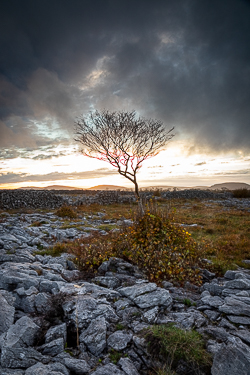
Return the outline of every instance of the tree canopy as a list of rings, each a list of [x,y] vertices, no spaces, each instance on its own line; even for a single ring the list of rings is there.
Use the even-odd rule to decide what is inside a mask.
[[[128,179],[134,184],[136,197],[140,200],[138,185],[136,175],[142,165],[143,161],[158,154],[159,152],[174,135],[172,132],[173,128],[166,130],[162,121],[152,119],[148,119],[138,116],[135,111],[113,111],[104,110],[100,111],[96,110],[87,116],[82,116],[76,119],[75,123],[76,127],[76,136],[75,140],[79,142],[83,145],[82,151],[83,155],[108,162],[117,169],[120,174]]]

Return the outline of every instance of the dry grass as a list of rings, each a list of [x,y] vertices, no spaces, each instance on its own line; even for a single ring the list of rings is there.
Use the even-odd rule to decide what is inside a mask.
[[[235,264],[242,267],[250,267],[241,261],[250,258],[250,213],[237,209],[226,209],[215,201],[212,203],[176,200],[172,202],[172,218],[175,223],[194,224],[198,224],[198,227],[187,227],[192,236],[203,248],[207,257],[215,263],[215,268],[222,273],[227,269],[235,268]]]
[[[104,214],[103,219],[118,220],[123,218],[127,219],[131,218],[131,215],[133,217],[135,210],[136,212],[137,205],[135,204],[112,204],[103,206],[96,203],[93,204],[78,206],[77,211],[78,214],[94,216],[98,214],[98,213],[102,213]]]
[[[161,211],[166,216],[175,224],[197,224],[197,227],[186,227],[186,229],[203,250],[205,257],[213,261],[215,266],[212,268],[220,274],[224,273],[228,269],[232,269],[238,266],[249,268],[250,266],[242,262],[242,260],[250,259],[250,213],[248,212],[233,208],[226,208],[215,201],[207,201],[176,199],[169,201],[160,199],[157,204],[157,212]],[[116,204],[106,205],[93,204],[89,205],[84,205],[74,209],[77,217],[85,216],[95,218],[99,217],[98,213],[103,213],[102,219],[106,219],[117,220],[125,218],[134,220],[136,216],[137,204]],[[23,209],[21,210],[9,210],[10,213],[24,213],[47,212],[52,210],[33,210]],[[70,227],[80,219],[68,218],[68,220],[65,226]]]

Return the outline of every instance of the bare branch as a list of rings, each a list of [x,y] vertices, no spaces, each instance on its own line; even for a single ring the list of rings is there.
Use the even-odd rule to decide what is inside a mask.
[[[137,197],[139,199],[138,187],[136,179],[136,173],[141,168],[143,161],[158,154],[160,151],[173,136],[173,128],[167,131],[160,120],[147,119],[137,116],[135,111],[116,111],[112,112],[107,110],[99,111],[95,110],[86,117],[82,116],[76,119],[75,124],[75,140],[83,145],[83,155],[105,161],[109,163],[116,168],[119,173],[134,183]]]

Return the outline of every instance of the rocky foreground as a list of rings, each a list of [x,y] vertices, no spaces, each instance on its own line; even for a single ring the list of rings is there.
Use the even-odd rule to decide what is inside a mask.
[[[100,266],[98,274],[94,279],[86,281],[84,277],[76,268],[69,254],[64,254],[59,257],[36,255],[37,248],[45,248],[55,241],[75,238],[83,235],[88,237],[90,229],[106,234],[99,226],[105,224],[122,224],[118,222],[104,221],[101,213],[95,216],[82,217],[75,228],[63,228],[62,221],[52,213],[40,214],[2,214],[0,227],[0,375],[73,375],[77,374],[108,375],[128,375],[147,374],[150,368],[157,366],[147,351],[147,345],[140,331],[152,324],[164,324],[173,322],[183,329],[195,329],[205,337],[207,350],[213,355],[212,375],[250,375],[250,275],[247,270],[227,271],[224,278],[217,279],[207,270],[202,271],[207,281],[200,289],[187,283],[184,288],[178,288],[166,281],[161,288],[146,279],[142,270],[120,259],[112,258]],[[189,370],[182,361],[177,370],[177,374],[188,374]]]

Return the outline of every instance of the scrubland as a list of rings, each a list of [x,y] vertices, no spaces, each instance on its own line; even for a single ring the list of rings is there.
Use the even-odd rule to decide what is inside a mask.
[[[65,216],[64,228],[77,225],[77,217],[81,215],[96,215],[101,213],[103,219],[114,221],[120,220],[125,224],[118,226],[114,224],[103,224],[101,229],[107,231],[106,235],[94,233],[88,237],[65,243],[58,243],[45,252],[56,255],[66,251],[75,255],[75,261],[82,270],[86,272],[94,273],[102,262],[112,256],[121,257],[143,268],[148,278],[158,283],[164,280],[169,280],[181,284],[187,281],[197,284],[201,284],[200,268],[206,268],[220,276],[224,274],[227,269],[235,269],[239,267],[250,268],[250,264],[245,261],[250,259],[250,211],[234,208],[229,208],[215,200],[191,200],[179,199],[165,200],[158,197],[150,201],[144,206],[144,215],[138,213],[137,204],[114,204],[102,206],[97,204],[82,206],[75,208],[66,207],[57,211],[58,215]]]

